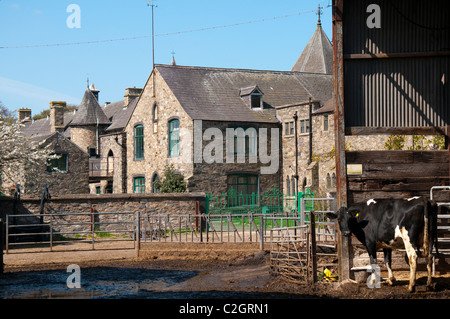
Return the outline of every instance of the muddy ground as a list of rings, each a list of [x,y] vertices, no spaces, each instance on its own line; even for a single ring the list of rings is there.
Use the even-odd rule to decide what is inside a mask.
[[[143,247],[138,258],[133,249],[104,250],[97,246],[95,251],[47,252],[38,252],[18,253],[14,251],[4,256],[5,272],[0,278],[0,297],[4,299],[60,298],[161,299],[221,299],[225,298],[240,299],[314,299],[318,298],[361,299],[450,299],[450,274],[438,274],[434,279],[436,291],[425,291],[426,271],[418,271],[417,290],[414,294],[407,292],[409,271],[395,272],[397,283],[393,288],[382,282],[381,288],[369,289],[365,284],[330,282],[319,282],[314,285],[291,282],[280,276],[274,276],[270,270],[269,254],[267,250],[262,251],[256,245],[211,244],[188,246],[177,244],[163,244]],[[69,264],[78,264],[81,270],[81,289],[68,289],[65,281],[69,275],[66,270]],[[387,276],[382,268],[381,277]]]

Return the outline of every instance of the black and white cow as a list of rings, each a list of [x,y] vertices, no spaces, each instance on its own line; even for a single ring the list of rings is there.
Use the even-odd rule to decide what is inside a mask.
[[[362,204],[352,206],[348,208],[343,207],[339,209],[337,213],[328,213],[327,216],[331,219],[337,218],[341,232],[345,236],[349,236],[353,233],[366,248],[369,254],[371,265],[376,264],[376,252],[383,249],[385,262],[388,272],[388,284],[392,285],[395,281],[391,266],[392,249],[405,249],[409,260],[410,270],[410,281],[408,289],[413,292],[415,288],[417,259],[419,248],[423,248],[422,257],[428,257],[427,269],[428,273],[427,287],[431,287],[431,276],[432,254],[433,245],[437,243],[437,205],[423,197],[414,197],[409,199],[390,200],[386,199],[372,199]]]

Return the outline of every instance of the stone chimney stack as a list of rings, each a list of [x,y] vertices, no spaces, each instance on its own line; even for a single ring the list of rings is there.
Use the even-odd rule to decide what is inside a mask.
[[[124,108],[128,106],[133,99],[139,97],[140,93],[141,93],[142,89],[134,87],[133,88],[129,88],[125,89],[124,104]]]
[[[32,112],[31,109],[23,108],[22,108],[18,110],[18,121],[19,123],[23,123],[28,122],[32,120],[31,117]]]
[[[50,103],[50,116],[51,132],[58,132],[62,133],[64,130],[64,114],[66,106],[66,102],[57,101],[53,101],[51,102]]]

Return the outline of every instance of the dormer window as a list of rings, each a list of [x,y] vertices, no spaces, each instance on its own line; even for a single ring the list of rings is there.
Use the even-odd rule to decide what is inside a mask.
[[[259,86],[251,86],[253,87],[243,88],[241,89],[240,94],[241,97],[248,106],[252,109],[262,109],[263,107],[263,95],[262,91],[257,87]]]
[[[262,108],[262,94],[258,93],[252,93],[251,96],[251,108]]]

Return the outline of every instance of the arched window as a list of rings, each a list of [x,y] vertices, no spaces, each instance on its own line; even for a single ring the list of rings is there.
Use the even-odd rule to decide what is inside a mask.
[[[180,155],[180,133],[179,128],[180,128],[178,119],[174,119],[170,121],[169,122],[169,134],[168,138],[169,144],[169,157],[175,157]]]
[[[114,169],[114,155],[111,149],[108,153],[107,158],[107,166],[106,168],[107,176],[109,176],[113,175]]]
[[[140,160],[144,158],[144,126],[140,124],[135,126],[134,131],[134,150],[135,150],[134,154],[135,160]]]
[[[332,175],[332,187],[336,187],[336,176],[334,172]]]
[[[152,115],[153,119],[153,133],[157,133],[158,123],[158,105],[155,103],[153,107]]]
[[[296,181],[294,176],[292,176],[291,181],[291,193],[292,195],[296,195]]]
[[[306,189],[307,184],[307,180],[306,176],[303,180],[302,186],[302,190],[305,191]]]
[[[289,196],[291,195],[291,185],[289,176],[287,176],[286,181],[286,195]]]
[[[328,172],[326,179],[327,184],[327,188],[331,188],[331,178],[329,173]]]
[[[155,184],[159,179],[159,175],[156,173],[155,172],[152,178],[152,193],[159,193],[159,189],[157,188]]]

